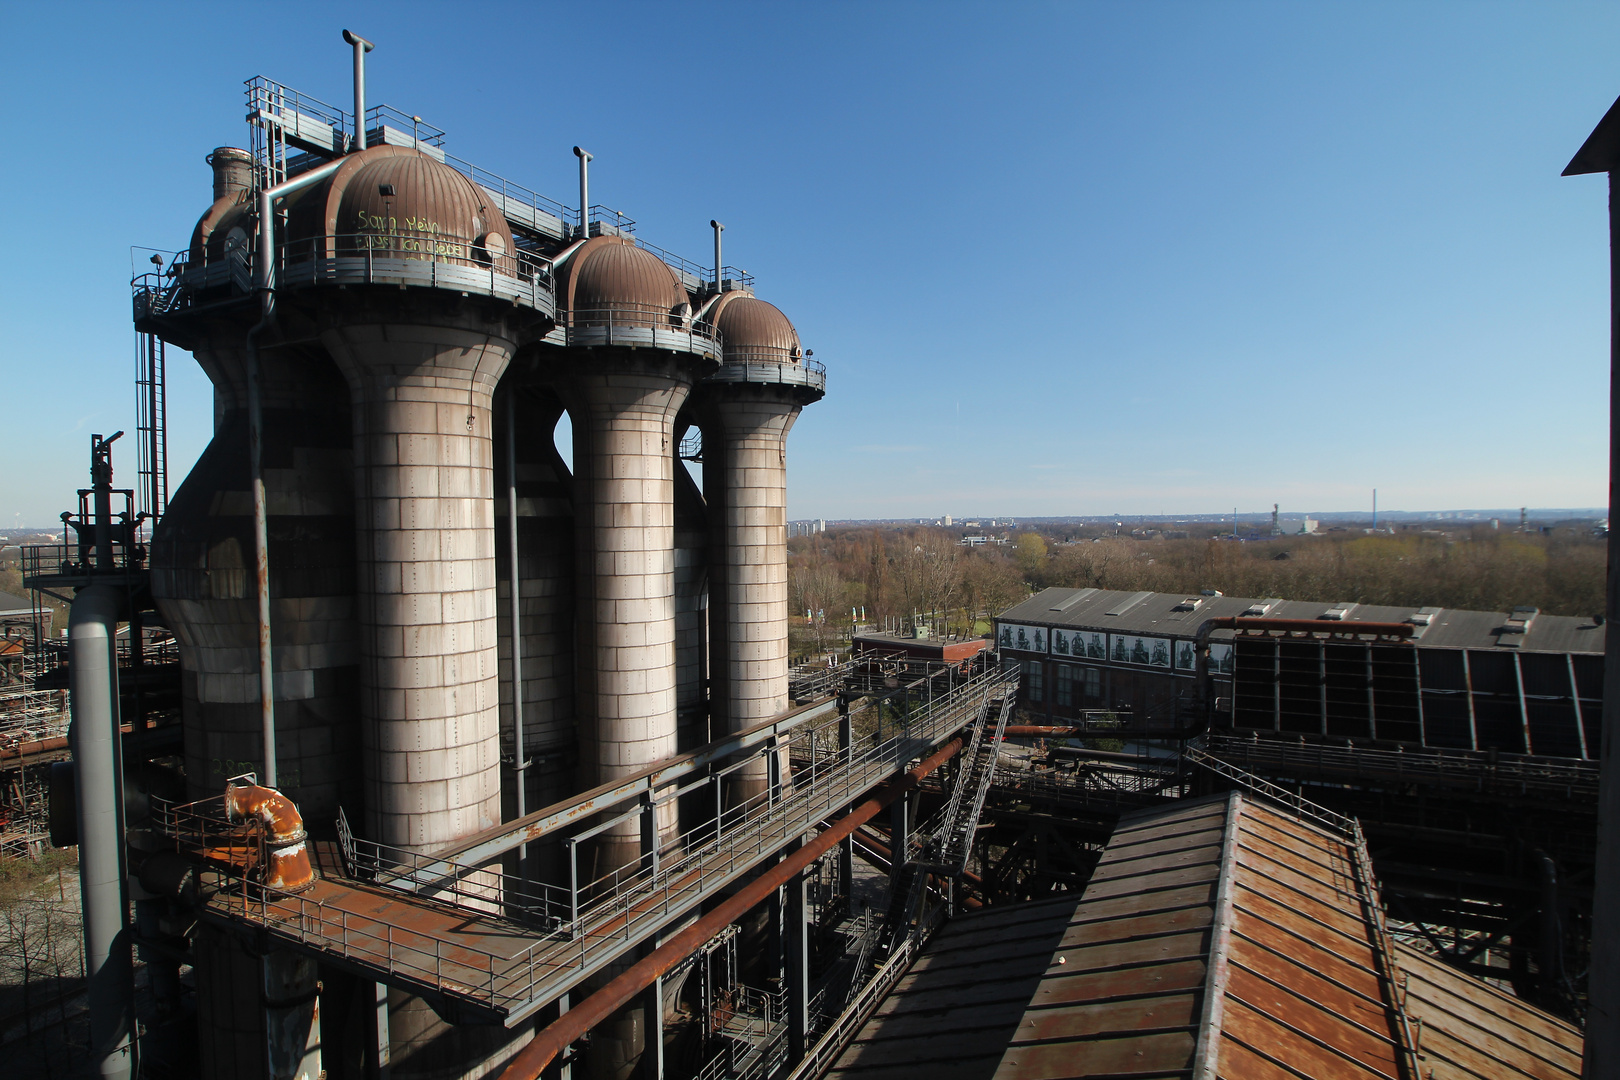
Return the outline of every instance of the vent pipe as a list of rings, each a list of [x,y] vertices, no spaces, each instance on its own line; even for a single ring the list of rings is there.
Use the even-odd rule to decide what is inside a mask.
[[[373,50],[375,44],[344,28],[342,35],[345,42],[353,46],[354,119],[355,127],[355,138],[351,152],[366,149],[367,139],[365,115],[365,87],[364,54]]]
[[[248,151],[232,147],[219,147],[206,157],[206,161],[213,171],[213,195],[214,201],[252,189],[253,183],[254,159]]]
[[[579,159],[580,215],[580,239],[589,239],[588,220],[589,197],[588,190],[588,163],[593,159],[593,155],[578,146],[574,146],[573,151]]]
[[[716,220],[711,220],[710,224],[714,232],[714,285],[717,293],[721,290],[722,270],[722,236],[725,226]]]

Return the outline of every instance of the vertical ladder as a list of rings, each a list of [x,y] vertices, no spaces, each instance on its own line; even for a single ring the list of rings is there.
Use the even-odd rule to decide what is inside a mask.
[[[137,409],[139,489],[137,509],[155,518],[160,517],[166,508],[168,494],[167,471],[165,343],[153,333],[136,334],[137,366]]]

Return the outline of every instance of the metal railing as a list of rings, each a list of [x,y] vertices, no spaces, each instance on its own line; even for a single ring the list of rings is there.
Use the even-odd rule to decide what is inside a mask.
[[[721,334],[714,325],[668,311],[638,304],[615,304],[557,312],[557,329],[547,338],[568,345],[625,345],[660,348],[693,353],[718,359],[722,352]]]
[[[505,252],[481,246],[471,239],[438,233],[378,231],[307,237],[278,244],[274,270],[277,289],[317,285],[381,284],[445,289],[494,297],[549,313],[553,307],[551,262],[524,250]],[[226,287],[236,297],[252,292],[251,244],[193,263],[183,251],[170,257],[168,271],[137,275],[132,282],[135,317],[173,314],[195,305],[201,295]]]
[[[814,360],[765,362],[752,360],[738,361],[726,354],[719,370],[706,377],[705,381],[713,383],[750,383],[800,385],[824,392],[826,385],[826,368],[819,362]]]
[[[1306,819],[1334,834],[1352,839],[1360,829],[1354,818],[1336,813],[1300,795],[1267,781],[1197,747],[1189,744],[1183,752],[1187,760],[1239,785],[1251,792],[1283,806],[1299,817]]]
[[[787,1080],[811,1080],[822,1075],[838,1057],[882,1001],[910,968],[922,946],[944,916],[943,907],[936,907],[919,923],[915,932],[901,939],[873,977],[862,986],[839,1016],[788,1076]]]
[[[500,953],[424,928],[407,930],[350,912],[327,896],[277,894],[265,889],[232,891],[215,899],[216,909],[263,926],[274,934],[485,1003],[512,1024],[595,972],[853,802],[955,733],[1015,676],[995,668],[936,698],[908,718],[885,721],[844,745],[841,733],[852,733],[844,717],[798,726],[787,740],[766,742],[748,756],[684,787],[674,787],[563,839],[570,871],[566,917],[559,909],[563,891],[554,886],[523,885],[491,868],[433,860],[431,874],[420,870],[419,855],[394,866],[369,865],[363,842],[348,838],[357,864],[379,885],[415,895],[415,902],[465,916],[509,927],[506,950]],[[580,846],[614,826],[652,834],[637,818],[705,788],[717,811],[713,818],[631,864],[586,882],[580,878]],[[766,792],[735,807],[723,806],[729,776],[762,757],[773,778]],[[379,864],[395,858],[393,850],[372,844]],[[789,755],[804,763],[790,774],[781,764]]]
[[[1388,749],[1211,735],[1204,742],[1208,752],[1240,766],[1392,778],[1399,782],[1456,782],[1468,786],[1508,787],[1566,797],[1589,793],[1595,797],[1599,773],[1598,762],[1573,759],[1552,759],[1477,751],[1428,748]]]

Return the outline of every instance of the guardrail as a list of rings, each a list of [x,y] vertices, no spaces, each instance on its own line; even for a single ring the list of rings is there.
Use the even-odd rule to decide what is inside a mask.
[[[1183,752],[1187,760],[1236,783],[1254,793],[1262,796],[1287,808],[1297,816],[1304,818],[1341,837],[1354,838],[1360,830],[1355,819],[1332,811],[1302,796],[1271,783],[1199,748],[1189,745]]]
[[[668,311],[635,304],[620,304],[557,312],[557,329],[547,338],[571,346],[601,346],[624,345],[660,348],[693,353],[716,359],[722,355],[721,332],[712,324]]]
[[[734,361],[727,355],[718,371],[706,377],[704,381],[711,383],[745,383],[801,385],[824,393],[826,385],[826,368],[819,362],[807,359],[799,362]]]
[[[1536,791],[1561,797],[1576,793],[1597,791],[1599,762],[1576,759],[1554,760],[1489,752],[1422,748],[1392,750],[1367,747],[1338,747],[1317,743],[1289,743],[1271,739],[1256,739],[1228,736],[1209,736],[1205,741],[1206,751],[1239,766],[1394,778],[1398,781],[1455,782],[1468,786],[1516,787],[1525,792]]]
[[[500,955],[416,930],[383,927],[374,920],[348,913],[323,897],[234,890],[218,901],[226,910],[314,948],[356,953],[360,962],[385,963],[416,979],[450,980],[460,992],[485,1002],[512,1024],[614,960],[824,820],[830,818],[954,734],[1015,675],[993,668],[934,700],[909,717],[885,718],[858,733],[846,716],[794,728],[788,738],[766,740],[751,753],[687,785],[654,791],[629,809],[563,838],[570,874],[569,889],[523,882],[490,868],[487,851],[474,866],[436,858],[426,870],[423,856],[389,868],[368,864],[365,843],[348,838],[358,864],[378,884],[453,911],[513,922],[509,951]],[[626,825],[683,796],[713,799],[715,817],[631,864],[589,881],[581,880],[580,846],[607,828]],[[728,776],[762,756],[773,779],[764,793],[733,808],[723,805]],[[781,765],[789,756],[803,763],[791,773]],[[372,844],[382,863],[395,853]]]

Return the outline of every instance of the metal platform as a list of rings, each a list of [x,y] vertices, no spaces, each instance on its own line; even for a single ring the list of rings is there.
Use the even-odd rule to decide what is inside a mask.
[[[988,699],[1005,694],[1017,675],[992,668],[920,707],[903,721],[856,736],[846,716],[801,722],[682,787],[682,770],[665,770],[665,783],[610,820],[583,828],[604,805],[599,791],[541,812],[562,833],[576,877],[568,889],[527,883],[488,869],[498,854],[549,833],[518,822],[501,837],[485,837],[460,861],[441,856],[395,862],[403,853],[361,841],[352,841],[350,871],[375,877],[375,882],[324,880],[300,895],[279,894],[240,880],[208,898],[206,916],[240,929],[251,929],[380,982],[433,994],[461,1017],[515,1025],[672,923],[944,742],[980,715]],[[599,831],[704,788],[719,806],[726,776],[755,756],[780,763],[785,755],[804,763],[788,776],[777,775],[765,797],[726,812],[637,864],[592,882],[578,882],[576,847]]]

